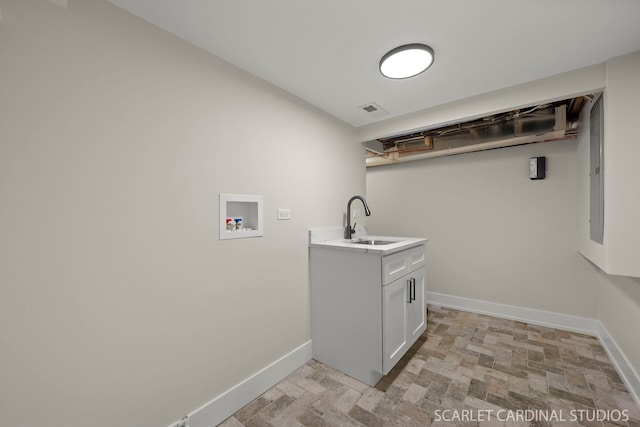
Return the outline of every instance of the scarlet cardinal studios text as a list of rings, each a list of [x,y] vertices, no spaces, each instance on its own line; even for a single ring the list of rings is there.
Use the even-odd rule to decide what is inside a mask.
[[[503,409],[471,410],[463,409],[459,410],[455,409],[445,409],[443,410],[436,410],[434,414],[434,421],[454,422],[463,421],[524,421],[528,422],[535,421],[563,421],[582,422],[586,421],[593,422],[624,422],[629,421],[628,410],[576,410],[509,410]]]

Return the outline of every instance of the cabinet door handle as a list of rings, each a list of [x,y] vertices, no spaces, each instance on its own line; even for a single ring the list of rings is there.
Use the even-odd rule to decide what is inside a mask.
[[[408,299],[407,303],[411,303],[412,302],[411,295],[411,279],[408,279],[407,281]]]
[[[415,301],[416,298],[415,293],[415,278],[411,278],[412,282],[412,292],[413,290],[412,297],[412,301]]]

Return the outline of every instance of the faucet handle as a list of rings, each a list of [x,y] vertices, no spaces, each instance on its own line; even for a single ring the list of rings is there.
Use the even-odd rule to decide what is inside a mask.
[[[355,228],[356,224],[355,222],[352,228],[350,225],[345,226],[344,238],[346,239],[350,239],[352,238],[352,234],[355,233]]]

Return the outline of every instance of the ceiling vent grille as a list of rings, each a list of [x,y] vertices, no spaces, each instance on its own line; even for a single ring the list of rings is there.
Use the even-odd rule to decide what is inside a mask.
[[[369,116],[375,118],[381,117],[389,114],[389,112],[374,102],[370,102],[370,103],[357,107],[364,112]]]

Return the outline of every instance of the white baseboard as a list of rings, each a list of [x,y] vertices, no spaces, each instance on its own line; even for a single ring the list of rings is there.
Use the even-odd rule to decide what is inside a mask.
[[[599,322],[597,335],[602,343],[605,350],[614,363],[620,376],[628,389],[632,394],[639,406],[640,404],[640,377],[633,367],[628,361],[611,335],[602,322]]]
[[[597,325],[599,321],[595,319],[564,314],[522,307],[467,298],[431,292],[427,292],[426,298],[428,304],[446,307],[513,320],[524,322],[537,325],[593,335],[597,335]]]
[[[311,340],[300,346],[220,395],[188,415],[189,427],[211,427],[219,424],[292,373],[312,358],[312,351]],[[170,427],[174,427],[177,423],[173,423]]]
[[[444,307],[518,321],[548,327],[587,334],[597,336],[611,359],[624,383],[637,402],[640,404],[640,377],[600,320],[596,319],[515,306],[431,292],[426,293],[427,304]]]

